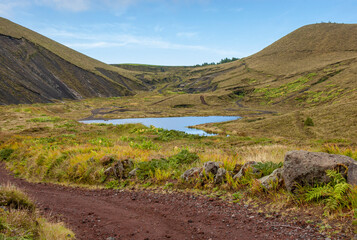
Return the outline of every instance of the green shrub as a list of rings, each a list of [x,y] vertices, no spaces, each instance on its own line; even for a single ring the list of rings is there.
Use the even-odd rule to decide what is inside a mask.
[[[175,155],[168,158],[168,161],[172,164],[180,165],[185,164],[190,164],[200,159],[196,153],[192,153],[185,149],[179,153]]]
[[[198,160],[199,158],[196,153],[191,153],[187,150],[182,150],[181,152],[168,158],[169,159],[160,158],[162,159],[154,159],[150,161],[142,162],[138,163],[137,177],[138,175],[139,179],[146,179],[153,175],[154,175],[155,171],[160,170],[166,170],[170,169],[177,170],[181,169],[186,165],[190,164]]]
[[[259,162],[255,165],[253,166],[262,172],[262,176],[266,176],[271,174],[274,170],[283,166],[283,162],[278,163],[274,163],[274,162],[269,161],[267,162]]]
[[[3,148],[5,149],[1,149],[0,152],[0,160],[6,160],[4,161],[8,160],[11,155],[14,151],[13,149],[7,148]]]
[[[113,147],[114,145],[112,140],[104,137],[100,137],[93,139],[89,140],[90,143],[94,145],[108,147]]]
[[[204,137],[202,136],[201,136],[193,134],[188,134],[184,132],[180,131],[163,129],[164,128],[157,128],[154,126],[150,126],[149,128],[145,127],[141,128],[136,128],[130,132],[132,133],[136,133],[141,135],[144,134],[156,135],[158,136],[154,140],[166,141],[178,139],[188,138],[189,139],[199,139]]]
[[[150,140],[147,140],[143,139],[140,143],[132,142],[129,143],[130,147],[139,149],[150,150],[157,150],[159,149],[159,145],[158,145],[154,143]]]
[[[314,123],[312,119],[313,118],[307,117],[305,121],[304,120],[304,125],[307,126],[314,126]]]
[[[106,188],[111,189],[118,189],[119,187],[119,182],[117,180],[113,180],[108,182],[107,182],[105,186]]]
[[[161,169],[167,170],[169,167],[169,162],[165,159],[161,158],[163,159],[152,159],[151,161],[141,162],[138,165],[138,169],[136,173],[137,173],[138,178],[143,180],[149,178],[157,169]]]
[[[33,119],[28,120],[28,122],[57,122],[61,121],[61,118],[57,117],[44,116],[44,117],[33,118]]]

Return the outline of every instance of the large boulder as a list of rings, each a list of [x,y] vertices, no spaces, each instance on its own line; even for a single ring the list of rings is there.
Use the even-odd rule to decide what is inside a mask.
[[[357,185],[357,163],[355,160],[355,163],[350,164],[348,168],[347,178],[347,182],[352,185]]]
[[[258,163],[254,161],[249,161],[242,166],[239,171],[236,175],[234,175],[233,179],[237,179],[238,180],[240,179],[244,176],[249,172],[250,173],[256,178],[260,177],[262,174],[260,170],[254,167]]]
[[[263,185],[263,186],[266,190],[270,190],[274,188],[282,185],[283,181],[283,175],[282,177],[283,172],[283,168],[277,168],[269,175],[263,177],[257,180]]]
[[[283,177],[286,188],[290,191],[294,191],[298,185],[303,186],[308,185],[312,186],[317,183],[328,183],[331,179],[326,175],[326,170],[336,170],[341,173],[347,177],[347,170],[350,164],[354,162],[354,160],[346,156],[330,154],[326,153],[321,153],[302,151],[291,151],[286,154],[283,167]]]

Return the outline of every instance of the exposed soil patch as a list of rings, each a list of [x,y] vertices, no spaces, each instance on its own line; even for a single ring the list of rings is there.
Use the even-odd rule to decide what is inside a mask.
[[[252,212],[247,205],[235,204],[230,204],[218,199],[179,193],[156,193],[148,191],[91,190],[66,187],[44,183],[40,184],[30,183],[24,180],[14,178],[5,170],[3,163],[0,167],[0,183],[12,182],[29,194],[36,202],[40,210],[46,215],[56,216],[63,221],[75,232],[78,239],[106,239],[110,237],[114,239],[239,239],[326,239],[315,228],[297,223],[288,223],[278,216],[268,220],[264,215]]]
[[[201,94],[200,99],[201,103],[204,105],[209,105],[205,100],[204,96],[202,95]]]

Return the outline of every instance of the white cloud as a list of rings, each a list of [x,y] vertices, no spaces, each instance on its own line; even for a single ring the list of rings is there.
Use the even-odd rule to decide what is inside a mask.
[[[79,12],[89,10],[92,4],[92,1],[90,0],[36,0],[36,3],[40,5],[44,5],[55,8],[61,10],[66,10],[74,12]]]
[[[162,32],[164,29],[162,26],[158,25],[157,24],[154,28],[154,31],[157,32]]]
[[[136,4],[140,1],[143,1],[141,0],[103,0],[99,2],[101,3],[100,4],[104,3],[105,6],[110,8],[111,10],[115,12],[115,14],[119,16],[125,13],[129,7],[130,7]]]
[[[125,43],[121,43],[107,42],[94,42],[92,43],[76,43],[64,44],[67,46],[72,48],[85,49],[103,48],[115,47],[119,47],[127,45]]]
[[[9,17],[13,15],[15,9],[17,9],[25,7],[29,4],[28,1],[20,0],[0,0],[0,15],[4,17]]]
[[[217,49],[213,48],[199,45],[195,45],[179,44],[167,41],[161,39],[148,37],[138,36],[127,34],[118,34],[116,35],[96,35],[96,40],[92,37],[84,35],[77,35],[77,37],[82,36],[82,42],[70,43],[66,43],[65,45],[72,48],[82,49],[82,50],[86,49],[105,48],[122,47],[130,45],[143,47],[150,48],[162,49],[175,50],[187,50],[196,51],[209,52],[217,54],[224,56],[235,56],[240,54],[236,51]],[[103,39],[110,39],[110,41],[100,41]]]
[[[176,35],[179,37],[186,38],[190,39],[198,36],[198,33],[196,32],[178,32]]]
[[[234,8],[232,9],[231,10],[231,11],[236,12],[241,12],[245,9],[241,8]]]

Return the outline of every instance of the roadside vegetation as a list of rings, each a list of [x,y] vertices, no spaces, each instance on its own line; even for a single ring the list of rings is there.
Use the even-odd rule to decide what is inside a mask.
[[[15,186],[8,184],[0,185],[0,239],[27,239],[52,240],[50,239],[66,240],[75,239],[74,233],[65,227],[63,223],[54,223],[50,222],[40,215],[31,199],[24,193]]]

